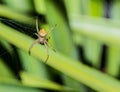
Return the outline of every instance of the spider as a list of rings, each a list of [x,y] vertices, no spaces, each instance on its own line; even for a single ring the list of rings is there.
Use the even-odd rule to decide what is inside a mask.
[[[53,47],[51,47],[51,45],[48,43],[48,41],[50,37],[47,36],[50,34],[51,31],[56,27],[56,25],[51,28],[51,30],[48,31],[47,33],[44,28],[43,28],[39,30],[39,28],[38,28],[38,18],[36,18],[36,30],[37,30],[37,33],[35,33],[36,36],[39,37],[30,45],[28,52],[30,56],[31,50],[35,44],[40,43],[41,45],[44,45],[46,49],[46,52],[47,52],[47,58],[46,57],[45,64],[47,61],[49,57],[49,53],[48,53],[48,47],[51,47],[51,49],[56,52],[56,50]],[[48,37],[48,38],[47,37]]]

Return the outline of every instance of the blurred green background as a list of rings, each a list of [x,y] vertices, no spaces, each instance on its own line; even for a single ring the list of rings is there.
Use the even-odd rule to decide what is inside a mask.
[[[119,12],[120,4],[120,0],[0,0],[0,92],[120,92],[120,10]],[[39,29],[44,28],[48,31],[56,24],[57,24],[56,28],[51,32],[49,42],[56,50],[56,52],[52,51],[50,47],[48,51],[50,56],[46,64],[44,62],[47,56],[46,49],[43,45],[37,44],[33,47],[31,51],[31,55],[28,54],[28,50],[33,41],[38,38],[33,34],[37,32],[35,23],[36,15],[39,19]]]

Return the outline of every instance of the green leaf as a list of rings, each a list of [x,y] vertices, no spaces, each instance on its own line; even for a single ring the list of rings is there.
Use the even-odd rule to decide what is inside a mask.
[[[43,92],[41,90],[33,88],[21,86],[8,84],[2,84],[4,83],[1,84],[0,82],[0,91],[3,92],[14,92],[12,91],[17,92]]]
[[[50,57],[47,62],[48,65],[56,69],[56,70],[60,71],[68,76],[69,76],[77,81],[78,81],[94,89],[99,91],[110,92],[119,92],[120,88],[120,83],[116,80],[113,78],[94,69],[84,65],[84,64],[77,62],[74,60],[70,58],[68,58],[58,52],[56,53],[50,50]],[[33,41],[31,38],[23,34],[18,32],[11,28],[1,23],[0,24],[0,36],[2,37],[14,45],[26,51],[28,51],[29,46],[30,46]],[[46,56],[45,49],[40,45],[36,45],[32,50],[32,56],[33,54],[36,58],[40,59],[45,60]],[[113,39],[116,39],[114,35],[112,38]],[[96,32],[93,34],[99,35]],[[120,41],[118,42],[115,43],[119,43]],[[110,41],[112,42],[114,40]],[[99,38],[101,37],[100,35]],[[114,32],[116,32],[115,30]]]
[[[65,90],[63,91],[68,90],[66,91],[70,90],[68,91],[74,90],[71,88],[62,86],[56,83],[51,81],[44,78],[40,78],[36,76],[34,76],[31,74],[29,74],[25,72],[21,72],[22,83],[27,86],[34,87],[38,87],[48,89],[61,91]]]
[[[32,18],[17,12],[16,12],[9,8],[5,6],[1,5],[0,6],[0,16],[1,16],[12,19],[22,22],[30,24],[34,24],[33,23],[35,24],[34,19],[32,19]]]

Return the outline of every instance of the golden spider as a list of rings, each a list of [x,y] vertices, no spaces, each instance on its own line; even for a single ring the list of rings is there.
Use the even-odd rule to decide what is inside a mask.
[[[38,25],[38,18],[36,18],[36,27],[37,33],[34,34],[38,37],[34,42],[33,42],[29,48],[28,52],[30,56],[30,53],[33,46],[37,43],[40,43],[41,45],[45,45],[45,46],[47,53],[47,57],[45,61],[46,64],[47,61],[49,57],[48,48],[48,46],[49,48],[50,46],[53,51],[55,51],[55,49],[53,47],[52,48],[51,46],[48,42],[49,39],[48,34],[50,34],[50,33],[56,26],[56,25],[51,28],[52,29],[47,32],[46,32],[44,28],[43,30],[43,28],[39,30]]]

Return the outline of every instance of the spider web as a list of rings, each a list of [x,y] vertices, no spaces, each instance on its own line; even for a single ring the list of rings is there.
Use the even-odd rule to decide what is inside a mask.
[[[29,36],[31,36],[31,37],[36,39],[38,37],[33,33],[36,33],[37,32],[35,22],[34,25],[30,24],[27,24],[21,23],[17,21],[11,19],[1,18],[0,17],[0,21],[9,26],[17,30],[18,31],[23,33]],[[10,52],[11,51],[11,52],[15,49],[13,49],[9,50],[8,52],[8,50],[4,52],[0,53],[0,57],[1,57],[6,54]],[[45,19],[41,16],[39,17],[43,18],[41,20],[42,23],[46,23]],[[22,38],[22,37],[21,36],[21,38]]]
[[[19,55],[18,51],[16,46],[13,45],[5,40],[0,39],[0,59],[5,61],[6,65],[11,68],[17,78],[20,79],[19,72],[19,70],[20,72],[23,68]],[[0,18],[0,22],[1,22],[9,26],[14,29],[16,29],[16,31],[18,31],[22,33],[32,37],[33,38],[37,38],[35,34],[34,33],[38,32],[36,31],[36,27],[35,23],[31,24],[20,23],[20,22],[10,19],[2,18]],[[3,45],[6,45],[2,43],[5,41],[7,42],[7,43],[10,47],[11,48],[7,48],[6,46]],[[47,23],[43,20],[40,22],[45,23]],[[39,18],[43,18],[44,20],[44,18],[40,16]],[[22,36],[21,39],[23,38]]]
[[[21,32],[32,37],[35,38],[36,36],[34,34],[36,32],[36,28],[35,25],[25,24],[10,19],[0,18],[0,21],[3,22],[5,24],[15,29],[17,29],[17,31]],[[1,51],[0,51],[0,58],[4,55],[6,54],[13,51],[15,49],[11,48],[9,51],[7,50],[6,51],[2,51],[2,54]],[[2,46],[4,46],[2,45]],[[22,37],[21,37],[22,38]],[[0,42],[1,43],[1,42]],[[1,44],[0,44],[1,45]],[[5,49],[5,48],[4,48]],[[1,50],[1,49],[0,50]]]

